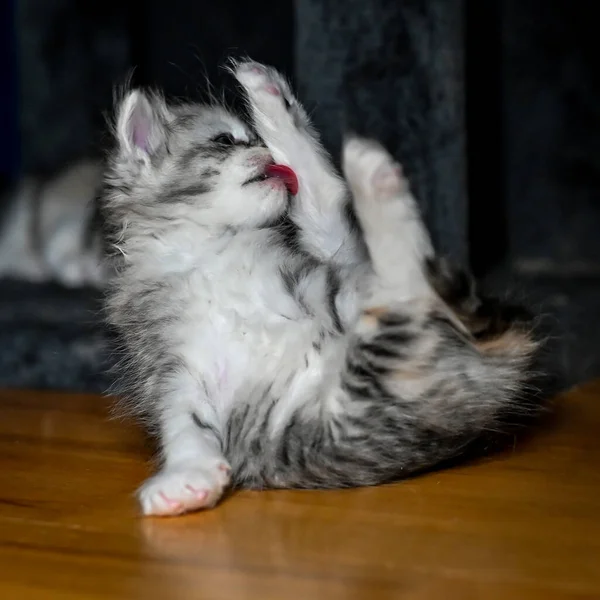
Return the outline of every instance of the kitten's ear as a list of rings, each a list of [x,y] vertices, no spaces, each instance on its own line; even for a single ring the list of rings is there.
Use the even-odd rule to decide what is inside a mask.
[[[116,133],[120,151],[125,157],[142,158],[148,158],[157,154],[162,148],[166,142],[167,126],[169,111],[164,101],[156,96],[147,94],[139,90],[133,90],[127,94],[119,104],[117,110]]]

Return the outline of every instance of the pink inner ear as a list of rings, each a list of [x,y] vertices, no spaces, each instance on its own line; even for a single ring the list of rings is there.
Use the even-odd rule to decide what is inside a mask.
[[[133,142],[135,146],[147,152],[149,151],[148,139],[149,135],[149,129],[145,123],[141,123],[136,127],[134,128],[133,135]]]
[[[149,139],[151,126],[149,115],[144,114],[144,108],[138,105],[134,109],[131,115],[129,122],[130,136],[134,146],[146,152],[150,151]]]
[[[146,152],[150,152],[150,138],[152,126],[152,115],[150,114],[151,108],[145,104],[148,102],[143,98],[139,98],[132,110],[128,125],[129,133],[129,137],[135,147]]]

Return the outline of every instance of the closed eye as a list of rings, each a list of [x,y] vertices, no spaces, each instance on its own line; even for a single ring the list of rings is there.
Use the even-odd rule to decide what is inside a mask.
[[[229,146],[236,144],[236,141],[232,134],[228,133],[223,133],[214,137],[211,141],[217,144]]]

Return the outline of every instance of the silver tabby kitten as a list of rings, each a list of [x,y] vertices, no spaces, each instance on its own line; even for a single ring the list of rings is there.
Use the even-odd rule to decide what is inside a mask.
[[[124,393],[131,406],[159,436],[163,467],[138,491],[142,509],[146,515],[172,515],[214,506],[229,485],[251,488],[307,488],[373,485],[409,475],[457,455],[478,435],[527,410],[520,397],[536,345],[525,323],[502,320],[502,310],[487,314],[466,281],[457,279],[436,258],[401,169],[378,144],[355,138],[346,141],[343,156],[344,181],[336,173],[284,79],[271,68],[246,61],[231,68],[247,97],[255,131],[222,107],[197,105],[167,106],[160,97],[132,90],[119,105],[116,123],[117,146],[109,161],[103,209],[116,270],[109,292],[108,313],[122,340]],[[300,188],[294,196],[278,169],[272,164],[291,166]]]

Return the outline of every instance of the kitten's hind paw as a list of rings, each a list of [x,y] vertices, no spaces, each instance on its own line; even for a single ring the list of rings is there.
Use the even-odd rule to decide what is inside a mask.
[[[176,516],[189,512],[214,507],[221,497],[230,480],[230,467],[224,463],[208,467],[191,467],[167,468],[145,482],[138,492],[138,497],[141,507],[142,513],[147,516]]]
[[[408,192],[408,183],[403,173],[401,165],[395,162],[389,153],[378,143],[371,140],[355,137],[351,137],[345,141],[343,151],[343,167],[345,176],[351,187],[356,190],[360,190],[360,197],[370,200],[386,200],[396,198]]]

